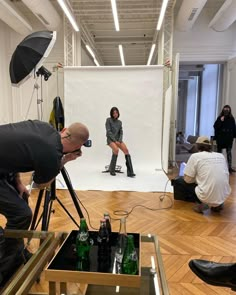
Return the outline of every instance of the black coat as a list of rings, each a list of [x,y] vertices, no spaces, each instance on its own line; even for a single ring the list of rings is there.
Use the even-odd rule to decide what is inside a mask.
[[[235,120],[233,116],[226,116],[224,119],[224,121],[221,121],[221,116],[223,115],[220,115],[217,119],[214,124],[215,134],[215,138],[218,146],[222,148],[232,147],[233,141],[233,140],[236,136],[236,129]]]

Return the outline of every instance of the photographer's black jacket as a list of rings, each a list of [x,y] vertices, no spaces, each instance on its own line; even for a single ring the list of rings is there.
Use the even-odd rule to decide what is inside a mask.
[[[34,181],[39,184],[48,182],[56,176],[60,171],[63,147],[62,147],[60,135],[50,124],[36,120],[32,121],[30,120],[17,123],[2,125],[0,127],[0,177],[4,176],[4,174],[25,172],[34,171]]]

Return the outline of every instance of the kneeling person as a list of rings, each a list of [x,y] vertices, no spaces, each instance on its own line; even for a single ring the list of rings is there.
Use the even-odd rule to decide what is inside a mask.
[[[212,152],[211,148],[211,144],[208,138],[204,136],[198,138],[196,142],[197,146],[199,152],[192,154],[189,159],[184,170],[184,175],[182,183],[181,183],[188,193],[191,188],[193,191],[193,195],[195,196],[196,206],[194,207],[194,211],[201,213],[210,207],[214,211],[220,211],[223,207],[224,202],[230,193],[231,189],[229,183],[229,174],[227,164],[225,159],[223,155],[219,153]]]

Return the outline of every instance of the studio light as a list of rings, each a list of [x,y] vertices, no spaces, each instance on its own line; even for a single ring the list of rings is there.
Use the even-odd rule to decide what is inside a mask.
[[[40,32],[35,32],[29,35],[25,38],[23,40],[17,47],[15,51],[12,56],[9,69],[11,82],[14,86],[18,86],[28,79],[32,74],[37,72],[37,71],[42,65],[44,61],[49,54],[56,40],[56,31],[38,31]],[[40,70],[45,73],[46,80],[51,74],[47,69],[43,68]]]
[[[43,76],[45,81],[47,81],[52,74],[52,73],[43,66],[41,66],[36,73],[37,76],[41,76],[39,75]]]

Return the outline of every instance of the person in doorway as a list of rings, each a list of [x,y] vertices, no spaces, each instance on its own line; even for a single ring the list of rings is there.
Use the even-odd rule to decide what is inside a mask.
[[[231,152],[233,144],[233,141],[236,136],[236,129],[235,120],[233,116],[231,111],[231,107],[229,105],[225,105],[222,110],[220,114],[214,123],[215,137],[217,145],[217,152],[222,153],[222,149],[226,149],[227,158],[228,164],[229,173],[236,172],[232,167],[232,152]]]
[[[32,217],[32,213],[27,201],[28,191],[21,181],[20,173],[33,171],[33,180],[36,186],[40,189],[47,188],[53,181],[64,165],[69,161],[74,160],[82,155],[81,148],[87,141],[89,136],[89,132],[87,127],[81,123],[75,123],[63,129],[60,133],[48,123],[35,120],[30,120],[21,122],[3,125],[0,126],[0,136],[1,140],[0,151],[0,214],[4,215],[6,219],[6,224],[5,229],[18,230],[28,230]],[[6,258],[13,253],[19,253],[22,260],[21,263],[26,262],[33,255],[26,249],[24,249],[24,243],[22,239],[5,239],[5,243],[3,248],[1,241],[0,253],[0,257],[7,257],[0,260],[0,285],[5,275],[9,270],[10,264]],[[16,268],[15,265],[11,268]]]
[[[110,147],[112,150],[112,156],[109,168],[110,175],[114,176],[116,175],[115,170],[119,149],[125,154],[127,170],[127,175],[128,177],[132,177],[136,176],[134,173],[130,155],[128,149],[126,145],[123,141],[123,131],[122,122],[118,119],[120,115],[119,111],[117,107],[112,107],[110,111],[110,117],[106,119],[105,128],[106,126],[106,131],[107,143]]]
[[[184,195],[191,195],[192,201],[196,201],[196,206],[193,208],[195,212],[202,213],[210,207],[214,211],[218,212],[223,209],[224,202],[230,193],[231,189],[229,183],[229,174],[226,161],[223,155],[215,152],[211,152],[211,143],[207,136],[199,136],[196,142],[198,152],[191,155],[184,169],[184,177],[180,177],[175,180],[175,184],[180,186]]]

